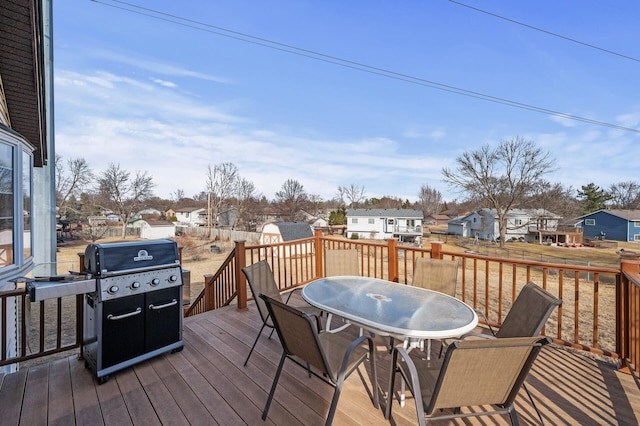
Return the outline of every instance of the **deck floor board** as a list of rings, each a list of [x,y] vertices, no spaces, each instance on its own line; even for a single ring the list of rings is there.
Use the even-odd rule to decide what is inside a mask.
[[[333,388],[315,377],[309,378],[305,370],[287,360],[266,423],[260,419],[281,354],[281,349],[277,336],[268,339],[269,328],[264,331],[247,366],[242,365],[262,323],[255,307],[250,303],[248,312],[229,307],[185,319],[183,335],[185,347],[181,352],[164,354],[113,374],[107,382],[100,385],[77,355],[37,365],[0,377],[0,424],[59,425],[127,425],[212,425],[267,424],[308,425],[323,424],[333,392]],[[575,351],[551,345],[543,348],[526,383],[547,424],[598,424],[617,425],[640,424],[640,392],[631,376],[618,371],[615,364]],[[381,407],[376,410],[371,401],[371,372],[367,362],[345,382],[334,421],[335,425],[412,425],[416,423],[414,402],[408,393],[406,406],[402,408],[394,401],[392,420],[384,420],[390,357],[385,350],[385,339],[376,336],[378,385]],[[515,403],[521,424],[538,424],[537,417],[525,392],[521,391]],[[440,421],[433,424],[499,425],[510,424],[506,416],[483,417],[449,422]],[[440,347],[435,340],[432,349],[436,358]],[[352,328],[345,330],[355,338],[359,330]]]

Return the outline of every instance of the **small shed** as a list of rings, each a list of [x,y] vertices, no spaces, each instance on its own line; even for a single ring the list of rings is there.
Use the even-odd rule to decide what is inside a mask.
[[[171,238],[175,237],[176,227],[174,223],[165,220],[143,219],[139,219],[130,223],[130,226],[134,228],[140,228],[140,237],[143,239],[154,239]]]
[[[271,245],[276,244],[313,237],[313,231],[310,225],[304,222],[272,222],[264,225],[260,238],[260,245]],[[273,248],[274,253],[282,257],[290,257],[292,253],[305,254],[311,250],[311,243],[306,243],[296,247],[295,251],[291,250],[288,246],[283,250],[278,250],[278,247]]]

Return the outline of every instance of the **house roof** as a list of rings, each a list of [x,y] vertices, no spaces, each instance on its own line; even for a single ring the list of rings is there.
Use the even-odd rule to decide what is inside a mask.
[[[273,224],[279,228],[281,236],[283,241],[288,241],[312,237],[313,236],[313,232],[309,224],[304,222],[274,222]]]
[[[204,207],[201,207],[193,206],[191,207],[186,207],[178,208],[174,210],[176,213],[181,212],[192,212],[200,210],[204,210]]]
[[[168,226],[175,227],[174,223],[170,222],[171,221],[162,220],[146,219],[146,221],[150,226],[155,227]]]
[[[510,217],[525,216],[529,217],[548,218],[560,218],[560,216],[553,213],[545,209],[523,209],[515,208],[510,210],[508,216]],[[497,210],[493,208],[483,208],[477,211],[477,213],[482,214],[488,214],[497,217]]]
[[[347,212],[347,217],[392,217],[415,218],[424,218],[423,212],[419,210],[407,209],[348,209]]]
[[[34,165],[40,167],[47,163],[45,106],[45,95],[43,37],[41,29],[42,15],[42,2],[37,0],[9,0],[3,2],[0,8],[0,73],[2,88],[4,92],[12,129],[19,133],[35,146]]]
[[[434,214],[430,216],[430,217],[437,220],[447,220],[451,218],[448,215],[444,214]]]
[[[578,217],[583,218],[593,215],[597,213],[605,213],[625,219],[625,220],[634,221],[640,220],[640,210],[634,209],[635,210],[629,209],[614,209],[608,210],[602,209],[604,210],[600,210]]]

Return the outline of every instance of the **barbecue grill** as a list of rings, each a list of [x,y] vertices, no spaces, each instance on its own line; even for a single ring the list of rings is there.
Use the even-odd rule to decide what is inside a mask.
[[[36,280],[27,284],[27,288],[32,301],[75,294],[84,294],[83,335],[82,355],[86,366],[92,370],[100,383],[106,382],[112,373],[168,351],[179,351],[183,349],[182,330],[182,271],[179,261],[177,244],[170,240],[152,240],[147,241],[101,244],[89,244],[84,251],[84,275],[59,276]]]

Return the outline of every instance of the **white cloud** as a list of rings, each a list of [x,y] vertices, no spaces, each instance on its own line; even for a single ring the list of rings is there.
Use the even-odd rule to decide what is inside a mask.
[[[165,87],[174,88],[178,87],[177,84],[173,83],[174,82],[167,81],[160,79],[153,79],[153,82],[157,84]]]

